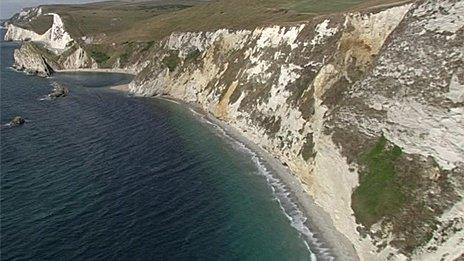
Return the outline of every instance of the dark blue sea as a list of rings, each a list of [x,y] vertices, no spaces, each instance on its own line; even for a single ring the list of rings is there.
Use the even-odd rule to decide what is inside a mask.
[[[165,100],[129,97],[125,94],[111,90],[106,86],[130,82],[131,77],[124,74],[62,73],[50,78],[35,77],[11,69],[14,49],[19,47],[19,43],[1,42],[1,188],[0,192],[1,206],[1,260],[311,260],[311,253],[298,226],[298,213],[296,209],[284,212],[285,199],[285,188],[269,175],[253,153],[224,138],[206,123],[201,121],[186,107]],[[52,100],[44,99],[51,90],[54,80],[69,87],[69,96]],[[6,127],[10,119],[19,114],[28,121],[20,127]]]

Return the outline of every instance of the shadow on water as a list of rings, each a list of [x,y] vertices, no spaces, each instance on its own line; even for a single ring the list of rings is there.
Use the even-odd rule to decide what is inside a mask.
[[[76,86],[92,88],[96,88],[112,86],[117,85],[127,84],[131,82],[133,78],[133,75],[121,73],[94,72],[93,72],[59,72],[52,75],[51,79],[69,86]]]

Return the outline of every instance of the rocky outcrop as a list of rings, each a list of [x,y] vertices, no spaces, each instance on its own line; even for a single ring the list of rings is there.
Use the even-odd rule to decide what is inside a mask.
[[[59,55],[57,55],[40,43],[28,41],[23,43],[20,49],[15,50],[14,55],[15,62],[13,66],[14,68],[44,77],[49,76],[55,71],[70,69],[94,68],[98,67],[94,60],[78,45],[76,44],[71,45],[68,49]]]
[[[306,190],[330,216],[336,228],[350,239],[363,260],[383,260],[394,257],[419,259],[427,253],[434,253],[441,258],[452,260],[463,252],[448,249],[462,249],[463,241],[455,240],[450,244],[442,242],[443,248],[433,243],[433,234],[453,224],[461,224],[460,212],[451,210],[463,196],[462,181],[464,160],[462,122],[462,48],[463,44],[462,1],[419,1],[413,5],[409,4],[378,11],[321,17],[306,23],[290,26],[275,26],[246,30],[220,30],[212,32],[175,33],[160,43],[130,87],[132,92],[144,96],[165,95],[200,104],[205,110],[225,121],[286,164],[303,183]],[[391,182],[384,185],[397,187],[398,204],[388,207],[382,200],[372,201],[364,189],[367,176],[384,171]],[[384,157],[375,161],[385,162],[385,169],[376,169],[368,160],[368,156]],[[372,202],[384,210],[366,209],[368,205],[362,202]],[[449,230],[448,238],[456,238],[460,225],[455,225],[456,231]],[[378,192],[388,196],[392,195],[381,187]]]
[[[39,16],[43,14],[43,8],[40,6],[36,7],[28,7],[24,8],[18,13],[14,15],[9,19],[6,21],[6,25],[13,23],[13,24],[20,23],[24,21],[31,21]]]
[[[58,58],[59,60],[60,67],[63,69],[69,69],[92,68],[98,68],[97,64],[84,49],[77,44],[76,43],[65,53],[64,53]]]
[[[378,221],[376,225],[371,227],[370,237],[378,245],[393,245],[404,254],[409,252],[419,260],[424,260],[432,252],[437,259],[453,260],[463,254],[464,243],[451,240],[456,248],[462,251],[450,250],[447,240],[437,241],[433,235],[443,229],[447,229],[447,237],[452,238],[462,234],[461,228],[464,221],[461,212],[449,212],[464,195],[462,190],[464,167],[464,103],[457,102],[462,85],[464,45],[464,3],[460,1],[432,1],[416,3],[389,37],[368,73],[352,85],[345,85],[337,95],[331,95],[337,101],[330,106],[334,109],[330,112],[328,127],[338,145],[349,154],[358,154],[357,150],[348,139],[354,134],[363,141],[373,141],[380,136],[384,136],[388,141],[397,146],[408,156],[403,156],[394,162],[396,174],[393,181],[402,184],[397,192],[402,196],[402,212],[391,214]],[[358,145],[358,149],[364,148]]]
[[[40,50],[31,42],[27,42],[22,45],[20,49],[16,49],[14,52],[14,58],[15,62],[13,65],[14,68],[18,70],[24,71],[27,73],[34,74],[42,77],[46,77],[50,76],[53,72],[52,68],[47,62],[44,56],[42,55]]]
[[[36,41],[41,40],[43,39],[42,35],[40,35],[32,31],[18,27],[12,24],[8,24],[10,25],[7,25],[7,31],[4,37],[5,42],[6,41],[27,41],[31,40]]]
[[[66,87],[56,82],[53,82],[52,84],[53,88],[52,92],[47,96],[53,99],[61,97],[66,97],[69,93],[69,89]]]
[[[60,16],[54,13],[46,14],[36,11],[34,15],[53,15],[53,25],[43,34],[38,34],[35,32],[22,28],[10,23],[7,27],[7,31],[5,35],[5,40],[10,41],[22,41],[26,42],[23,47],[15,51],[15,63],[17,68],[30,72],[37,72],[38,75],[47,76],[55,70],[89,68],[97,68],[98,66],[94,60],[78,43],[74,41],[65,29],[63,22]],[[26,14],[15,19],[23,17],[28,17]]]
[[[29,30],[21,28],[13,24],[9,24],[7,27],[7,31],[5,35],[4,40],[9,41],[30,41],[39,42],[43,44],[50,50],[57,54],[64,52],[73,40],[67,32],[65,31],[63,22],[61,18],[58,14],[51,13],[46,15],[53,15],[53,23],[51,27],[48,31],[41,35]]]
[[[21,125],[25,123],[25,119],[20,116],[15,116],[10,122],[10,126],[17,126]]]

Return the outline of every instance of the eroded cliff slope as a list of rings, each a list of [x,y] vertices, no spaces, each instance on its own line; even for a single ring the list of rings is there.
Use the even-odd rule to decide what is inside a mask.
[[[297,175],[306,187],[307,192],[329,213],[336,227],[349,238],[365,260],[385,259],[391,255],[423,259],[432,252],[452,260],[462,255],[462,196],[464,151],[463,92],[463,3],[459,1],[420,1],[415,3],[378,11],[328,16],[292,26],[275,26],[246,30],[220,30],[213,32],[174,33],[159,45],[145,68],[131,85],[131,91],[141,95],[167,95],[180,99],[201,104],[204,109],[240,130],[243,134],[277,157]]]

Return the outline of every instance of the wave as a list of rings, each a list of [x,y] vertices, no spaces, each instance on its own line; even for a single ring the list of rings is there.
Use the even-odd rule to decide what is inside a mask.
[[[8,128],[12,127],[11,123],[8,123],[0,125],[0,129],[7,128]]]
[[[204,115],[198,112],[192,108],[189,108],[190,111],[197,116],[205,120],[205,122],[209,123],[213,125],[216,125],[206,119]]]
[[[253,161],[258,168],[260,173],[265,177],[273,192],[273,194],[276,198],[280,207],[286,216],[291,221],[291,225],[305,237],[305,242],[309,250],[316,250],[319,256],[324,260],[334,260],[334,257],[332,257],[328,248],[323,247],[323,243],[318,240],[306,224],[308,219],[293,200],[291,196],[291,192],[287,189],[286,185],[279,179],[273,176],[271,172],[266,167],[259,157],[254,152],[252,155]],[[316,256],[311,252],[313,256],[312,260],[317,260]],[[308,242],[313,247],[310,249]]]
[[[7,69],[13,71],[17,72],[21,72],[23,71],[19,70],[12,66],[8,66]]]
[[[294,228],[303,236],[305,244],[311,254],[311,261],[322,260],[332,260],[336,259],[331,255],[330,249],[324,246],[324,245],[311,231],[307,224],[308,219],[295,202],[285,184],[278,178],[273,175],[272,172],[267,169],[262,159],[251,149],[244,144],[233,137],[222,127],[212,122],[204,115],[196,111],[192,108],[188,109],[197,116],[204,122],[210,125],[235,146],[236,149],[243,151],[251,156],[253,162],[257,168],[260,175],[265,177],[270,188],[281,209],[290,222],[292,227]],[[316,255],[313,251],[317,252],[317,257]]]
[[[41,98],[38,98],[39,101],[51,101],[52,100],[51,97],[50,97],[47,95]]]
[[[3,124],[0,125],[0,129],[7,128],[12,128],[22,126],[20,125],[14,125],[10,122]],[[29,123],[32,121],[30,120],[25,119],[25,123]]]
[[[167,101],[177,104],[181,104],[177,101],[169,98],[160,97]]]

